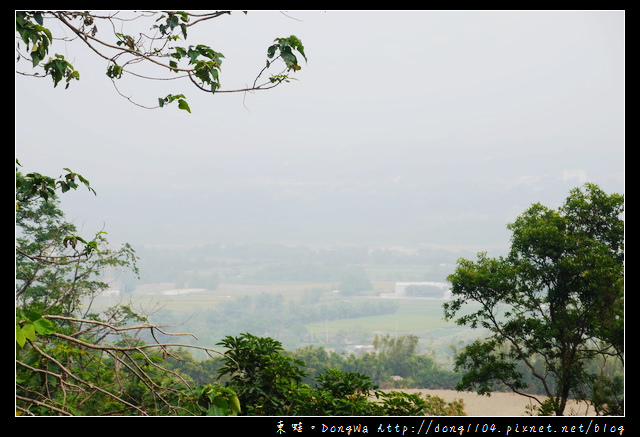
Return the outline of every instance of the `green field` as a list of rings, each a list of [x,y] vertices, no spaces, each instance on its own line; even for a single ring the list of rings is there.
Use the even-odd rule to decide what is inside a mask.
[[[419,339],[419,349],[424,352],[428,351],[435,352],[441,362],[450,359],[452,349],[473,338],[478,337],[479,333],[457,325],[451,321],[445,321],[443,317],[443,299],[378,297],[374,294],[389,291],[393,285],[389,283],[377,282],[371,295],[355,296],[341,296],[332,292],[331,284],[323,283],[290,283],[265,285],[245,284],[221,284],[216,291],[196,290],[182,294],[165,286],[154,289],[144,288],[121,297],[111,296],[101,296],[94,302],[96,306],[112,305],[118,302],[129,305],[136,311],[145,314],[153,314],[161,310],[169,311],[189,322],[181,327],[180,331],[195,333],[199,338],[206,338],[208,333],[202,332],[203,326],[190,319],[195,310],[211,310],[218,309],[222,303],[232,301],[241,296],[273,293],[282,294],[285,303],[291,300],[299,301],[307,290],[323,290],[321,301],[325,303],[348,301],[352,302],[370,300],[375,300],[377,304],[386,303],[397,306],[396,311],[390,314],[339,319],[307,323],[298,328],[297,334],[289,333],[288,340],[294,342],[296,347],[312,344],[339,350],[354,344],[370,344],[376,334],[386,334],[396,337],[406,335],[416,335]]]
[[[100,296],[96,299],[94,304],[103,307],[120,301],[124,304],[130,304],[136,308],[147,308],[160,307],[167,310],[184,313],[191,312],[195,309],[207,310],[214,309],[222,302],[244,295],[256,295],[262,293],[279,293],[284,295],[286,299],[298,299],[304,290],[316,288],[328,288],[326,283],[285,283],[283,284],[255,285],[251,284],[221,284],[215,291],[199,290],[184,294],[164,294],[173,290],[160,286],[156,289],[149,289],[137,290],[130,294],[126,294],[121,297],[110,297]]]
[[[325,328],[332,332],[343,330],[361,330],[373,332],[379,331],[386,332],[397,332],[401,335],[405,333],[414,333],[437,329],[454,325],[443,320],[442,313],[442,301],[427,299],[398,299],[386,298],[382,299],[398,303],[398,310],[393,314],[330,321],[326,324],[320,323],[314,323],[306,325],[311,329],[316,330]]]

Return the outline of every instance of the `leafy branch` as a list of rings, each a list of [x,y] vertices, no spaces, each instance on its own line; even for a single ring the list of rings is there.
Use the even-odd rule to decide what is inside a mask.
[[[221,388],[218,393],[215,386],[194,386],[177,372],[161,364],[169,357],[178,360],[184,360],[172,350],[176,348],[193,348],[206,351],[209,355],[222,353],[209,348],[177,343],[142,343],[131,337],[121,337],[124,344],[95,343],[89,338],[104,338],[92,331],[107,329],[111,334],[119,334],[126,331],[150,331],[155,339],[154,330],[166,335],[182,336],[191,334],[170,334],[149,323],[119,327],[104,322],[65,316],[42,315],[32,311],[26,313],[18,311],[16,325],[16,341],[20,352],[25,358],[16,360],[16,365],[27,372],[29,379],[17,376],[17,387],[19,391],[17,409],[24,414],[34,414],[34,410],[50,410],[59,414],[75,415],[75,409],[67,399],[74,398],[74,404],[80,404],[99,394],[107,405],[112,403],[116,413],[123,408],[141,415],[160,414],[205,414],[236,413],[240,410],[238,400],[233,391]],[[134,380],[148,390],[145,399],[134,402],[123,395]],[[96,379],[96,373],[83,370],[91,367],[99,370],[98,375],[104,374],[110,362],[110,377],[104,380]],[[45,388],[36,390],[28,385],[37,375]],[[205,409],[201,408],[203,397],[210,399]],[[54,394],[63,392],[62,400]],[[101,359],[105,354],[110,360]],[[65,333],[71,330],[76,334]]]
[[[228,11],[197,13],[181,11],[149,11],[141,13],[120,11],[108,14],[94,12],[60,11],[16,11],[17,49],[18,59],[28,59],[33,69],[42,68],[42,73],[37,72],[32,75],[52,78],[55,86],[64,80],[67,88],[73,80],[79,80],[80,74],[64,56],[58,53],[47,59],[54,43],[61,41],[68,45],[75,40],[80,41],[99,57],[107,61],[106,75],[111,79],[119,94],[125,97],[118,89],[116,82],[127,76],[150,80],[173,80],[187,78],[197,89],[210,93],[234,93],[269,89],[292,80],[288,72],[301,70],[297,55],[307,60],[303,45],[297,37],[277,38],[268,49],[266,66],[259,72],[251,88],[223,89],[220,81],[222,60],[225,56],[204,43],[186,46],[173,44],[178,41],[186,41],[189,27],[232,13]],[[163,107],[178,100],[178,108],[191,112],[184,93],[171,93],[158,99],[158,106],[144,106],[127,97],[134,104],[150,109]],[[51,30],[52,26],[45,26],[46,19],[56,21],[73,34],[74,38],[55,38]],[[144,31],[129,33],[123,28],[131,22],[154,20],[147,28],[153,33],[148,34]],[[281,72],[272,75],[266,82],[258,84],[259,77],[279,59],[285,65]],[[148,72],[158,70],[174,76]]]
[[[16,172],[16,194],[17,208],[19,208],[19,204],[29,202],[35,199],[41,199],[47,201],[55,196],[58,189],[63,193],[67,192],[72,189],[77,189],[80,185],[84,185],[91,193],[96,194],[95,190],[90,186],[90,182],[81,175],[72,171],[67,168],[63,168],[67,173],[56,178],[45,176],[37,172],[33,172],[23,175]],[[16,166],[22,166],[17,159],[16,158]]]

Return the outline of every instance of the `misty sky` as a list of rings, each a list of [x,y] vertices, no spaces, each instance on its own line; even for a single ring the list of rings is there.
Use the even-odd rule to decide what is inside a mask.
[[[308,59],[294,81],[273,90],[249,94],[204,94],[185,83],[121,82],[121,92],[153,105],[160,95],[185,93],[193,113],[189,114],[174,106],[152,111],[136,107],[117,94],[104,72],[107,64],[90,56],[78,43],[55,47],[73,62],[82,80],[54,89],[50,80],[16,76],[16,154],[24,170],[58,176],[66,166],[90,179],[98,197],[82,191],[63,196],[65,212],[88,235],[105,227],[111,241],[150,244],[264,241],[299,243],[365,243],[391,245],[430,245],[487,249],[508,246],[507,224],[536,201],[555,208],[567,197],[569,190],[589,180],[608,192],[624,193],[624,11],[402,11],[261,11],[231,14],[193,29],[187,42],[206,44],[225,55],[221,76],[222,89],[249,86],[266,60],[266,49],[276,37],[295,35],[303,41]]]

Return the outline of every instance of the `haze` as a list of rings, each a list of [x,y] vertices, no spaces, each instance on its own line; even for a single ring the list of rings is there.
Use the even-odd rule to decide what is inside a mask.
[[[624,193],[624,11],[391,11],[258,11],[224,17],[189,34],[189,42],[208,44],[226,56],[222,69],[223,89],[249,85],[266,60],[266,49],[274,38],[294,34],[302,40],[309,60],[292,83],[259,94],[205,95],[186,84],[173,84],[169,92],[186,94],[193,113],[178,110],[176,106],[150,111],[134,106],[116,93],[104,72],[106,64],[69,45],[69,53],[82,78],[65,90],[63,86],[53,89],[51,81],[16,76],[16,154],[24,170],[57,176],[65,166],[87,177],[99,195],[94,196],[83,190],[62,196],[67,217],[89,236],[104,227],[113,242],[128,242],[135,246],[217,243],[270,242],[293,244],[362,244],[376,246],[430,246],[502,251],[510,242],[505,226],[535,201],[556,208],[572,188],[591,181],[607,192]],[[131,88],[123,81],[124,94],[142,98],[166,95],[165,85],[153,82]]]

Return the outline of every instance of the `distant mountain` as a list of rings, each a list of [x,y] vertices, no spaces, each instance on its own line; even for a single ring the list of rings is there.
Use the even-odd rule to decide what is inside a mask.
[[[603,183],[615,178],[624,169],[604,156],[596,163],[580,155],[570,156],[520,148],[498,154],[489,149],[476,150],[449,145],[434,147],[419,143],[403,143],[392,145],[377,144],[348,147],[331,146],[309,149],[255,150],[249,154],[228,149],[214,162],[198,162],[180,179],[150,181],[148,185],[123,188],[113,191],[108,187],[98,188],[99,194],[88,209],[86,204],[75,205],[82,220],[89,216],[107,227],[112,238],[134,243],[199,243],[203,241],[248,242],[256,241],[325,244],[352,243],[434,245],[483,249],[508,246],[509,236],[505,226],[536,201],[555,208],[567,195],[570,189],[581,184],[599,168]]]

